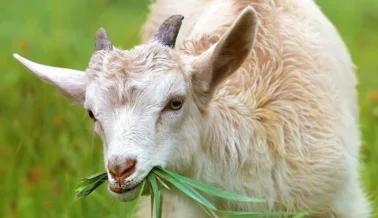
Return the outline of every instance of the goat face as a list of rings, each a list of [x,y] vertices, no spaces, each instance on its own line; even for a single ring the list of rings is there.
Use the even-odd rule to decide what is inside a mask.
[[[109,180],[109,191],[120,200],[131,200],[135,198],[140,188],[140,184],[154,167],[168,168],[177,172],[184,172],[189,170],[199,151],[200,141],[206,125],[206,113],[210,113],[208,105],[217,86],[238,69],[250,52],[256,35],[257,27],[257,18],[254,10],[248,6],[216,44],[199,56],[192,56],[184,55],[174,49],[176,39],[183,17],[179,15],[175,15],[167,19],[150,42],[127,51],[121,50],[113,47],[105,31],[101,28],[96,34],[96,52],[92,57],[85,72],[46,66],[34,63],[15,54],[17,59],[38,76],[56,86],[67,95],[82,103],[89,115],[94,120],[95,130],[102,138],[104,145],[104,158]]]
[[[157,43],[152,43],[147,45],[139,46],[129,51],[114,50],[110,52],[106,51],[99,51],[93,56],[86,73],[88,78],[84,106],[95,122],[95,130],[101,137],[104,143],[105,166],[109,174],[110,189],[115,196],[127,200],[129,196],[133,197],[138,193],[138,189],[132,189],[142,182],[153,167],[174,167],[185,159],[189,166],[191,154],[195,151],[194,146],[198,144],[199,136],[198,121],[199,111],[195,106],[191,93],[188,81],[188,75],[189,69],[176,53],[171,49]],[[130,194],[124,190],[131,190]]]

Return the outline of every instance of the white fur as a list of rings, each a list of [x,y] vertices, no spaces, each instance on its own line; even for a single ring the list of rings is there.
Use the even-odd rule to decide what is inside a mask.
[[[111,52],[99,51],[94,54],[85,75],[86,87],[84,108],[92,110],[96,118],[95,129],[104,142],[104,157],[106,169],[108,163],[122,163],[130,158],[137,159],[137,169],[121,188],[136,187],[154,166],[160,166],[225,190],[245,195],[267,199],[267,203],[232,202],[213,198],[209,198],[218,208],[226,210],[253,211],[313,211],[312,217],[365,218],[370,216],[370,206],[362,190],[358,175],[360,138],[358,127],[358,112],[356,82],[353,63],[342,40],[333,26],[311,0],[158,0],[151,7],[151,12],[145,25],[143,41],[148,43],[161,23],[172,14],[183,14],[185,19],[174,50],[154,42],[139,46],[129,51],[117,49]],[[164,204],[164,217],[207,217],[198,207],[179,193],[167,192]],[[172,96],[182,96],[185,100],[182,110],[174,111],[164,109]],[[47,77],[64,90],[76,90],[77,84],[59,82],[58,77]],[[120,200],[134,199],[138,189],[124,194],[111,193]],[[146,200],[140,213],[140,217],[148,217],[150,208]],[[222,62],[227,66],[218,73],[213,73]],[[115,186],[120,185],[109,175],[109,182]],[[50,75],[46,71],[42,73],[31,66],[38,75]],[[213,83],[217,74],[222,80]],[[245,61],[237,64],[232,58]],[[54,73],[56,69],[43,67]],[[229,32],[236,33],[227,38]],[[27,65],[32,66],[29,62],[21,61]],[[235,28],[243,22],[242,28]],[[246,58],[242,52],[249,52]]]

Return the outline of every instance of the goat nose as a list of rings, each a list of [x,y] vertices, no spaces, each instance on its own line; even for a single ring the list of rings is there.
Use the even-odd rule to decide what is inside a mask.
[[[128,159],[126,163],[120,164],[113,164],[109,162],[108,164],[108,168],[109,172],[114,179],[121,185],[124,183],[125,179],[129,177],[135,172],[136,168],[136,160],[134,159]]]

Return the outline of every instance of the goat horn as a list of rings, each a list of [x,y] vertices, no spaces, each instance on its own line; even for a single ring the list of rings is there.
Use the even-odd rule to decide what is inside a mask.
[[[154,35],[154,39],[164,45],[174,48],[179,31],[182,24],[182,20],[184,19],[184,16],[180,15],[172,15],[172,16],[165,20],[159,28],[156,34]]]
[[[104,28],[100,28],[100,29],[96,31],[95,38],[95,43],[96,51],[102,50],[106,50],[110,51],[113,50],[113,46],[110,40],[109,39],[107,34]]]
[[[21,63],[29,70],[35,74],[42,79],[43,79],[50,83],[55,84],[55,80],[58,79],[65,80],[70,79],[79,81],[80,78],[85,78],[85,72],[66,68],[62,68],[49,66],[36,63],[26,59],[17,54],[13,54],[14,58],[18,60]]]

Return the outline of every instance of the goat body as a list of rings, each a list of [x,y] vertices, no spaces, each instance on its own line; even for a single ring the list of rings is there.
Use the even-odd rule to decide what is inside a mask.
[[[104,163],[108,173],[110,193],[120,200],[134,200],[140,188],[140,184],[154,167],[160,166],[227,191],[267,200],[266,204],[229,201],[208,197],[218,209],[241,211],[311,211],[311,217],[366,218],[370,216],[370,205],[362,189],[359,177],[359,157],[360,139],[355,70],[349,53],[337,31],[312,0],[157,0],[151,7],[151,12],[144,26],[143,44],[127,51],[114,47],[104,29],[97,30],[95,39],[96,51],[93,55],[86,70],[82,71],[52,67],[34,63],[15,54],[17,59],[40,78],[52,84],[83,105],[94,122],[95,130],[102,138],[104,145]],[[199,207],[176,192],[164,193],[163,218],[207,217]],[[149,217],[150,207],[147,199],[139,213],[139,217]]]
[[[347,218],[368,217],[370,212],[369,204],[362,190],[358,174],[359,160],[360,134],[358,127],[358,105],[354,67],[347,49],[337,31],[312,0],[158,0],[150,6],[151,12],[144,26],[143,41],[147,42],[153,35],[162,21],[172,14],[183,14],[185,19],[177,40],[180,52],[192,55],[199,55],[216,43],[244,8],[250,4],[256,11],[259,19],[259,29],[253,50],[238,70],[219,86],[209,106],[209,110],[206,115],[208,128],[201,137],[201,153],[197,154],[191,165],[191,170],[183,173],[194,178],[231,192],[268,199],[268,204],[231,202],[217,199],[213,199],[218,207],[230,210],[251,211],[314,211],[313,217],[334,217]],[[164,201],[165,217],[202,217],[192,207],[176,201],[175,196],[171,196]],[[148,217],[149,202],[145,202],[144,210],[140,212],[140,217]]]

